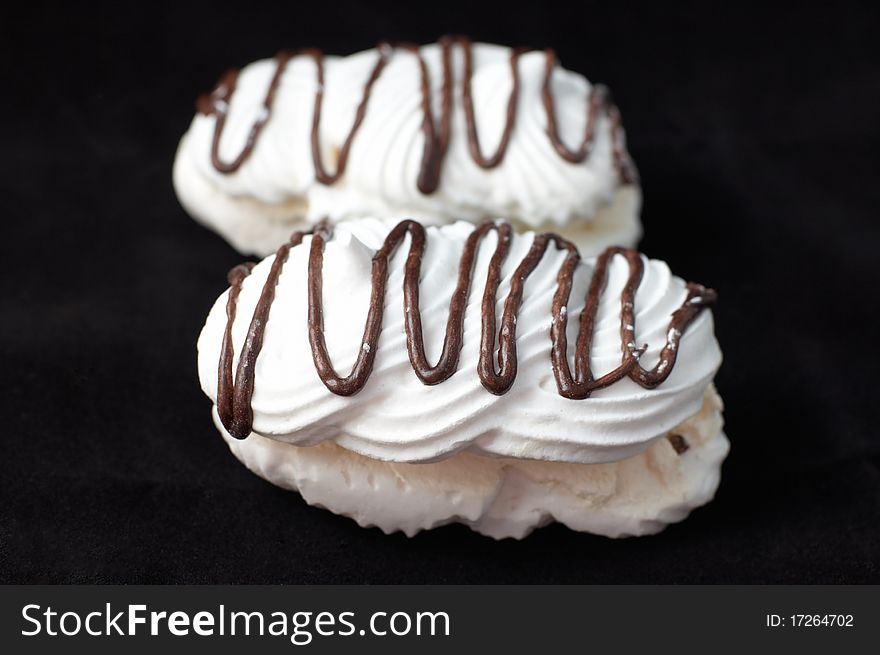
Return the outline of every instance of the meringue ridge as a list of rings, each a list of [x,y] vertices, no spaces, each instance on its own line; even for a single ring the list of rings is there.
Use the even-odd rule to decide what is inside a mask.
[[[663,384],[675,366],[679,342],[690,324],[718,299],[715,291],[694,283],[686,283],[687,297],[672,313],[657,364],[647,370],[639,362],[647,347],[635,343],[635,296],[645,271],[642,256],[635,250],[609,246],[597,259],[589,284],[574,350],[574,375],[568,362],[567,311],[575,271],[582,259],[575,245],[554,233],[537,233],[529,249],[514,271],[502,312],[500,333],[497,329],[496,305],[502,267],[514,233],[511,225],[502,221],[485,222],[474,228],[465,241],[459,262],[458,277],[450,302],[441,356],[434,366],[426,358],[419,299],[421,267],[427,239],[426,227],[414,220],[402,220],[392,229],[372,258],[370,302],[361,344],[350,373],[343,378],[335,372],[324,339],[322,276],[324,246],[334,235],[328,221],[321,221],[311,232],[296,231],[287,243],[278,248],[256,304],[233,377],[234,348],[232,334],[239,294],[254,265],[249,263],[232,268],[228,276],[230,288],[226,303],[226,324],[221,343],[216,406],[220,423],[233,438],[244,439],[252,432],[255,371],[278,282],[291,249],[301,245],[306,235],[311,235],[307,272],[308,302],[308,337],[315,369],[327,390],[342,397],[358,393],[368,382],[378,350],[391,257],[408,235],[411,242],[404,267],[403,294],[404,325],[409,362],[420,381],[427,386],[441,383],[456,373],[463,344],[465,310],[471,291],[475,260],[483,239],[491,232],[497,232],[497,244],[490,260],[481,303],[481,336],[477,371],[483,388],[496,395],[504,395],[512,386],[517,373],[516,323],[526,281],[552,245],[565,253],[557,274],[557,285],[551,305],[550,360],[559,396],[574,400],[585,400],[594,392],[627,378],[647,390]],[[597,379],[592,375],[590,361],[597,310],[607,283],[609,263],[618,255],[626,261],[629,273],[620,295],[620,365]]]
[[[313,59],[317,82],[314,95],[310,137],[311,158],[317,182],[326,186],[332,185],[344,175],[351,148],[368,110],[372,89],[396,50],[409,53],[418,59],[422,118],[420,130],[425,138],[416,185],[421,194],[431,195],[439,186],[443,162],[450,142],[454,84],[451,48],[458,46],[463,50],[464,70],[460,81],[469,153],[475,164],[484,169],[496,168],[504,159],[517,118],[520,83],[518,59],[529,50],[522,48],[513,48],[509,57],[512,85],[506,108],[503,131],[495,151],[491,156],[484,155],[480,145],[472,94],[473,56],[471,39],[461,36],[447,36],[440,39],[443,81],[441,91],[439,120],[435,122],[432,109],[433,102],[429,70],[419,46],[414,44],[381,42],[377,47],[378,57],[365,82],[351,127],[338,150],[335,171],[329,173],[322,160],[319,134],[324,94],[324,55],[319,49],[309,48],[279,52],[275,58],[275,68],[263,99],[261,110],[248,131],[243,145],[235,157],[223,160],[219,152],[227,115],[239,74],[238,69],[231,69],[223,75],[211,93],[200,96],[196,103],[198,114],[215,117],[210,149],[211,165],[221,174],[233,174],[250,158],[266,125],[272,117],[275,98],[283,75],[290,61],[299,55]],[[586,120],[583,138],[577,148],[568,147],[560,136],[556,115],[556,102],[550,85],[558,59],[552,49],[546,49],[541,95],[547,122],[546,135],[558,156],[570,163],[581,163],[591,155],[597,118],[603,112],[610,121],[613,164],[623,185],[638,183],[638,174],[624,143],[620,111],[612,101],[607,87],[598,84],[591,90],[586,105]]]

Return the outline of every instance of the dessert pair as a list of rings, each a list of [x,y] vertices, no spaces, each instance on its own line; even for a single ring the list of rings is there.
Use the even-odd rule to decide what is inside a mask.
[[[348,57],[326,57],[313,49],[283,54],[224,75],[214,92],[199,99],[197,115],[180,145],[174,167],[175,188],[184,207],[243,252],[271,256],[231,270],[228,290],[215,302],[198,342],[201,386],[214,403],[214,422],[236,456],[259,475],[359,524],[409,534],[457,520],[490,537],[521,537],[554,519],[578,530],[615,537],[656,532],[713,497],[728,444],[722,430],[721,402],[711,383],[722,357],[711,324],[715,292],[673,276],[666,265],[630,250],[640,235],[638,182],[617,110],[605,89],[559,67],[552,52],[530,52],[448,38],[424,47],[388,44]]]

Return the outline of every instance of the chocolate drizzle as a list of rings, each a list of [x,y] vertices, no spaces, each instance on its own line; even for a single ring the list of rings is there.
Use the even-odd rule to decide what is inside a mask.
[[[423,150],[416,187],[424,194],[431,194],[438,189],[444,157],[448,149],[454,90],[452,49],[456,44],[463,49],[464,71],[460,84],[469,150],[472,159],[481,168],[490,169],[499,165],[505,157],[516,122],[520,87],[518,63],[524,49],[512,49],[510,60],[512,82],[503,131],[497,148],[491,156],[485,156],[480,145],[472,96],[473,56],[471,40],[463,37],[445,37],[440,40],[442,65],[441,110],[438,125],[433,117],[430,73],[418,45],[405,43],[394,46],[386,42],[379,44],[377,61],[365,83],[352,126],[340,148],[335,172],[330,173],[325,169],[320,152],[320,125],[324,91],[324,71],[323,54],[316,48],[281,52],[275,57],[275,70],[263,101],[260,114],[249,130],[244,146],[234,159],[225,162],[219,155],[219,146],[239,72],[234,70],[226,72],[210,95],[200,96],[196,103],[199,113],[216,116],[211,147],[211,161],[216,170],[224,174],[235,173],[252,154],[266,124],[270,120],[279,84],[289,62],[298,55],[310,57],[314,62],[317,80],[311,128],[311,153],[317,182],[331,186],[344,175],[351,146],[366,115],[373,87],[381,75],[395,49],[410,53],[417,58],[420,74]],[[548,138],[560,157],[571,163],[581,163],[590,156],[595,139],[597,117],[604,111],[610,120],[614,164],[624,184],[636,183],[637,173],[623,143],[620,112],[611,101],[607,87],[595,85],[586,104],[586,125],[583,140],[576,150],[569,149],[560,139],[551,81],[556,65],[556,54],[550,49],[545,51],[546,63],[542,87],[542,101],[546,112]]]
[[[678,455],[682,455],[691,447],[683,435],[675,433],[667,433],[667,439],[676,453]]]
[[[557,288],[552,302],[551,341],[551,364],[560,396],[579,400],[626,377],[647,389],[655,388],[667,378],[675,365],[680,337],[699,313],[716,302],[716,292],[689,282],[684,303],[673,312],[658,363],[648,371],[638,362],[647,347],[635,345],[635,295],[644,274],[644,263],[638,252],[612,246],[599,257],[588,289],[574,353],[574,376],[569,365],[567,353],[567,307],[580,255],[573,244],[554,233],[537,234],[530,248],[513,273],[501,317],[500,333],[496,324],[497,293],[502,279],[502,268],[514,233],[509,223],[488,221],[476,227],[465,242],[459,265],[457,283],[450,302],[442,352],[434,366],[426,358],[419,301],[421,266],[426,243],[426,230],[420,223],[406,219],[392,229],[372,260],[370,304],[358,356],[348,376],[337,375],[325,345],[323,320],[323,255],[326,242],[332,238],[331,228],[323,221],[312,232],[308,264],[308,333],[314,364],[321,380],[331,392],[345,397],[356,393],[364,387],[371,373],[381,333],[390,260],[407,235],[411,239],[404,270],[404,314],[409,359],[416,375],[426,386],[441,383],[457,371],[463,340],[465,311],[471,291],[475,263],[482,240],[492,231],[498,232],[497,244],[490,260],[481,305],[481,343],[477,372],[484,387],[493,394],[503,394],[511,388],[517,374],[516,321],[526,281],[541,261],[550,245],[566,253],[557,275]],[[279,277],[292,247],[300,245],[306,233],[297,232],[276,253],[253,314],[234,378],[232,372],[234,355],[232,333],[239,293],[253,265],[236,266],[229,274],[230,291],[227,302],[227,319],[219,363],[217,411],[224,427],[234,438],[245,439],[252,430],[251,400],[254,392],[255,368]],[[607,280],[610,260],[620,254],[629,265],[629,275],[620,296],[620,331],[622,358],[620,366],[596,379],[591,372],[590,356],[597,311]],[[498,341],[496,367],[496,332]]]

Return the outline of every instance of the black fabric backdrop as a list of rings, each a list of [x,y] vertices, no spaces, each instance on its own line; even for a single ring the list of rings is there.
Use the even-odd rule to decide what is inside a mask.
[[[397,6],[335,1],[279,7],[251,1],[233,11],[212,3],[84,4],[77,8],[24,3],[2,20],[2,100],[0,104],[3,292],[0,301],[3,451],[0,461],[0,580],[7,582],[417,582],[745,582],[880,582],[880,446],[877,434],[878,127],[880,84],[877,13],[867,5],[798,5],[748,10],[741,3],[632,6],[620,3],[498,5],[408,3]],[[427,42],[446,32],[467,33],[482,40],[556,48],[565,66],[612,86],[645,187],[643,251],[668,261],[675,272],[718,288],[717,331],[726,358],[716,382],[727,403],[726,420],[733,446],[716,501],[656,537],[611,541],[551,526],[520,542],[494,542],[455,525],[410,538],[361,528],[254,477],[232,457],[216,433],[196,377],[195,340],[211,303],[225,288],[225,272],[241,259],[222,239],[194,223],[177,204],[169,181],[175,146],[192,116],[194,99],[225,70],[289,47],[315,45],[342,55],[387,39]]]

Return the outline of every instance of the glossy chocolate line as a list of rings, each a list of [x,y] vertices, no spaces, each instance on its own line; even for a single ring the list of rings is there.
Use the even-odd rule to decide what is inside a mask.
[[[235,388],[232,371],[232,363],[234,354],[231,330],[236,316],[238,297],[240,293],[243,280],[248,275],[255,264],[247,263],[236,266],[230,271],[227,277],[230,287],[226,308],[227,322],[221,347],[220,364],[218,368],[218,387],[217,408],[218,414],[223,424],[229,430],[237,430],[233,401]],[[244,386],[244,379],[239,377],[239,386]],[[252,388],[253,382],[249,382]]]
[[[395,49],[407,52],[416,57],[419,65],[424,144],[416,187],[424,194],[431,194],[438,188],[443,164],[449,143],[453,93],[452,49],[456,44],[463,49],[464,65],[461,89],[469,151],[472,159],[481,168],[488,169],[498,166],[505,157],[516,122],[520,84],[518,62],[525,49],[513,49],[510,58],[512,86],[507,105],[504,127],[496,151],[487,158],[481,149],[472,96],[473,54],[471,41],[464,37],[445,37],[440,40],[442,65],[441,109],[438,127],[433,116],[430,74],[418,45],[379,43],[377,61],[364,85],[353,123],[339,151],[335,173],[327,173],[320,152],[320,123],[324,92],[324,75],[323,54],[316,48],[282,52],[275,57],[275,70],[263,101],[260,113],[250,129],[243,147],[235,158],[226,162],[219,157],[219,148],[231,99],[236,87],[238,71],[227,72],[210,95],[200,96],[196,104],[198,113],[216,116],[211,146],[211,161],[216,170],[224,174],[235,173],[252,154],[265,125],[271,118],[278,86],[289,62],[297,55],[309,56],[315,64],[317,79],[310,136],[312,158],[317,182],[331,186],[344,175],[351,146],[365,117],[374,84],[380,77]],[[595,86],[586,104],[586,128],[581,145],[575,150],[569,149],[560,139],[551,82],[556,65],[556,54],[548,48],[542,88],[542,100],[547,118],[547,135],[556,152],[567,161],[580,164],[591,155],[597,118],[601,111],[609,117],[614,164],[624,185],[637,182],[637,174],[623,143],[620,113],[611,101],[607,89],[600,85]]]
[[[440,384],[456,372],[463,343],[464,321],[478,251],[485,237],[494,230],[499,238],[489,263],[481,305],[481,342],[477,372],[484,387],[493,394],[504,394],[512,385],[517,374],[516,323],[526,281],[551,245],[567,253],[557,273],[557,287],[551,307],[551,365],[560,395],[570,399],[586,399],[597,389],[605,388],[626,377],[649,390],[666,380],[675,365],[680,337],[699,313],[716,301],[715,291],[689,282],[685,302],[673,313],[657,366],[647,371],[638,363],[647,346],[638,347],[635,342],[635,298],[645,267],[638,251],[610,247],[598,258],[587,292],[574,354],[575,371],[573,376],[567,358],[567,307],[580,255],[572,243],[552,233],[537,234],[529,250],[511,276],[510,290],[504,302],[499,333],[496,318],[497,293],[502,279],[502,269],[514,231],[506,222],[487,222],[476,227],[466,240],[459,264],[458,279],[450,302],[442,353],[434,366],[426,358],[419,301],[422,259],[426,245],[426,230],[421,224],[407,219],[392,229],[372,260],[370,304],[358,355],[349,375],[339,376],[330,360],[324,337],[323,294],[323,253],[332,231],[325,222],[319,223],[312,234],[308,263],[308,335],[316,372],[329,391],[345,397],[359,392],[368,381],[379,346],[390,260],[407,235],[411,238],[404,270],[404,314],[409,359],[418,378],[426,385]],[[240,266],[230,271],[227,319],[218,372],[218,414],[226,430],[235,438],[244,439],[251,433],[255,369],[278,280],[291,248],[300,244],[306,233],[298,232],[277,251],[250,323],[233,382],[232,373],[233,351],[232,334],[238,297],[251,266]],[[630,273],[620,295],[621,365],[597,379],[592,376],[590,358],[597,310],[607,282],[609,262],[618,254],[626,259]],[[498,338],[497,366],[494,358]]]
[[[594,142],[596,117],[600,111],[606,111],[611,123],[612,158],[624,184],[632,184],[638,180],[637,171],[623,143],[621,132],[621,116],[618,108],[611,101],[607,86],[596,84],[591,92],[587,106],[585,132],[580,146],[575,150],[569,149],[560,138],[557,122],[555,102],[551,87],[552,74],[556,64],[556,54],[551,50],[546,50],[545,72],[542,85],[542,100],[547,118],[547,132],[554,149],[564,159],[572,163],[581,163],[590,156]]]
[[[433,115],[430,76],[425,60],[421,55],[419,46],[415,44],[401,44],[396,47],[417,57],[420,73],[421,107],[423,116],[421,129],[424,137],[424,144],[417,182],[419,191],[427,195],[433,193],[439,185],[442,163],[448,148],[452,105],[452,84],[451,61],[449,49],[444,46],[442,50],[443,67],[443,83],[441,93],[442,104],[439,130],[435,125]],[[379,47],[391,47],[388,43]]]
[[[525,50],[521,49],[513,49],[510,59],[512,86],[507,105],[505,123],[499,143],[495,152],[491,157],[487,158],[483,155],[479,142],[472,96],[473,59],[472,48],[468,41],[461,42],[463,46],[464,58],[464,71],[462,96],[465,115],[470,155],[476,164],[485,169],[493,168],[500,164],[506,153],[516,118],[520,84],[518,69],[518,60]],[[446,51],[450,46],[449,41],[442,41],[442,46]]]
[[[321,184],[332,185],[341,177],[345,170],[351,146],[356,135],[364,119],[373,85],[379,77],[388,60],[389,52],[385,46],[379,46],[379,57],[365,85],[362,97],[356,111],[354,122],[339,151],[336,172],[332,174],[326,172],[322,160],[320,150],[320,119],[324,93],[324,69],[322,56],[313,52],[309,53],[315,63],[317,74],[317,90],[315,96],[315,100],[311,133],[312,158],[314,163],[316,178]]]

